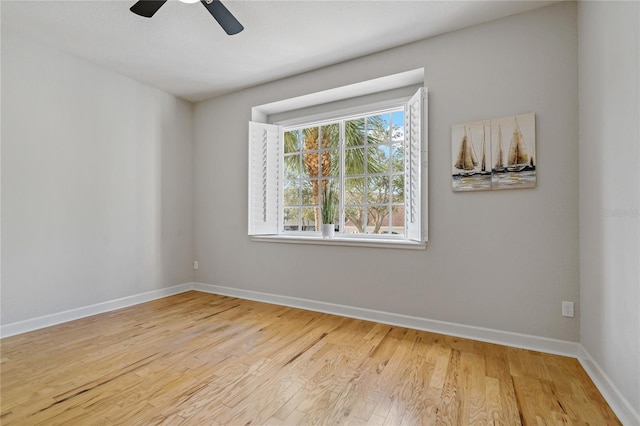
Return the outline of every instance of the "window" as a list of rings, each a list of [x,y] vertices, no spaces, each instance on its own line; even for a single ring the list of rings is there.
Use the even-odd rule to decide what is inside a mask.
[[[301,236],[307,238],[320,238],[322,197],[329,187],[334,191],[337,204],[334,221],[337,239],[411,240],[421,242],[426,240],[422,227],[422,194],[421,173],[423,148],[422,135],[422,88],[405,104],[399,104],[357,115],[345,116],[288,126],[250,122],[249,161],[249,235]]]
[[[345,234],[404,235],[404,109],[398,109],[310,126],[283,129],[284,153],[283,206],[283,232],[315,232],[319,230],[321,204],[327,189],[335,190],[338,208],[333,222],[337,232]]]

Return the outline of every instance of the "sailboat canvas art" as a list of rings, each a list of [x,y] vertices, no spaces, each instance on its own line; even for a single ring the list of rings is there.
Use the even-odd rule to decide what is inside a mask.
[[[531,188],[536,187],[536,155],[535,132],[535,113],[529,113],[491,120],[492,180],[491,186],[493,190],[508,189]]]
[[[468,191],[491,190],[491,133],[491,124],[489,120],[481,121],[456,125],[452,126],[452,187],[454,191]]]
[[[452,190],[458,192],[488,190],[531,188],[536,187],[536,154],[535,131],[535,113],[529,113],[493,119],[454,125],[451,130],[452,138]]]

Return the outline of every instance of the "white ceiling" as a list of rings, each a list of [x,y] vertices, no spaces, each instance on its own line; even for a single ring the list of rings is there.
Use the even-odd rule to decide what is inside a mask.
[[[139,17],[128,10],[135,0],[17,1],[1,0],[2,28],[11,30],[190,101],[199,101],[236,90],[329,65],[447,32],[548,5],[547,1],[386,1],[362,0],[355,1],[251,0],[222,0],[227,7],[245,27],[245,31],[233,36],[227,36],[201,3],[186,4],[170,0],[150,19]]]

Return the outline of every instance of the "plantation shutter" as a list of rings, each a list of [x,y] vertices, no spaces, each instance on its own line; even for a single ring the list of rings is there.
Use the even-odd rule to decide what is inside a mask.
[[[279,126],[263,123],[249,122],[249,197],[248,204],[249,208],[248,227],[248,235],[257,235],[278,234],[280,195],[279,194],[281,161],[280,155]]]
[[[423,241],[421,201],[421,194],[422,188],[421,181],[422,175],[421,171],[422,161],[422,121],[423,89],[419,88],[415,95],[409,100],[405,106],[405,218],[406,238],[410,240],[419,241]]]

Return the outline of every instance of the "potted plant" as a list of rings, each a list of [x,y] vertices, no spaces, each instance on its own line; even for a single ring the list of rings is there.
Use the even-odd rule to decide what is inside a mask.
[[[333,184],[326,184],[323,189],[323,197],[321,209],[322,223],[322,234],[323,238],[331,238],[334,236],[335,228],[334,222],[336,209],[336,193]]]

